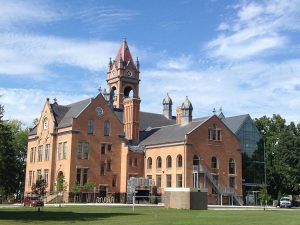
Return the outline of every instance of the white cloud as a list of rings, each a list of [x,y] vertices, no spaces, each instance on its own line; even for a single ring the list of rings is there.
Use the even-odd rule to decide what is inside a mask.
[[[0,88],[0,104],[4,105],[5,108],[4,119],[8,119],[10,120],[15,119],[20,120],[28,126],[32,126],[32,121],[33,123],[34,118],[39,118],[40,114],[45,103],[47,96],[51,99],[57,98],[60,104],[65,105],[81,100],[91,97],[83,94],[68,93],[60,92],[51,92],[38,89],[12,89]]]
[[[159,68],[166,69],[183,70],[189,68],[189,67],[192,63],[192,57],[189,55],[181,55],[181,56],[174,58],[170,58],[164,57],[157,63],[157,67]]]
[[[266,53],[268,54],[272,50],[282,49],[283,47],[292,46],[292,44],[287,32],[290,31],[294,31],[298,32],[300,29],[299,18],[300,20],[300,0],[290,0],[292,1],[281,0],[267,1],[245,1],[233,8],[237,10],[235,17],[227,19],[227,22],[222,21],[217,29],[221,32],[216,38],[207,43],[206,48],[209,56],[224,59],[236,60],[239,59],[248,59],[257,56],[262,56]]]
[[[105,41],[87,41],[72,39],[49,36],[25,35],[19,34],[0,34],[0,74],[11,75],[17,75],[38,76],[52,74],[48,66],[63,65],[77,67],[93,71],[97,71],[106,69],[109,58],[115,54],[115,49],[118,49],[120,43],[109,42]]]

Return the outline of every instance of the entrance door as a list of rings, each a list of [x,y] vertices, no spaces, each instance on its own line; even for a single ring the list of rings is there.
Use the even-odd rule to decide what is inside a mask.
[[[99,187],[99,193],[100,197],[107,197],[107,186],[101,185]]]

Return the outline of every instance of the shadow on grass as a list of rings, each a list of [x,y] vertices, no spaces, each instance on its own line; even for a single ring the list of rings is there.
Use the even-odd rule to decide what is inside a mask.
[[[132,213],[108,213],[104,212],[94,213],[87,213],[83,212],[81,213],[68,211],[56,212],[42,211],[38,212],[34,211],[0,211],[0,220],[22,220],[27,222],[34,221],[74,221],[99,220],[108,218],[112,217],[121,216],[138,215],[140,214]]]

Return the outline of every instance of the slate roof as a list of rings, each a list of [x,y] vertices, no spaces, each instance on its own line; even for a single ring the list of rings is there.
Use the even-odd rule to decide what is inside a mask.
[[[76,118],[90,103],[91,102],[91,98],[89,98],[69,105],[63,106],[64,105],[59,105],[56,103],[50,104],[55,120],[57,128],[62,128],[67,127],[72,125],[72,118]],[[37,134],[37,127],[36,125],[29,133],[29,135],[32,135]]]
[[[164,115],[160,114],[145,112],[140,112],[140,131],[143,131],[147,129],[147,128],[151,128],[165,126],[172,125],[176,123],[176,121],[167,119]],[[123,110],[115,109],[114,110],[114,111],[120,121],[123,123]]]
[[[163,144],[177,142],[184,141],[185,139],[185,135],[189,133],[197,127],[204,123],[209,117],[204,117],[206,118],[199,119],[195,121],[193,121],[188,124],[183,126],[177,124],[166,126],[154,128],[144,132],[141,138],[145,137],[146,138],[141,141],[140,145],[144,146],[158,144]],[[147,132],[151,133],[151,134],[147,136]]]
[[[243,124],[244,122],[249,116],[248,114],[244,114],[246,115],[242,115],[236,116],[223,118],[222,120],[227,127],[235,134],[237,133]]]

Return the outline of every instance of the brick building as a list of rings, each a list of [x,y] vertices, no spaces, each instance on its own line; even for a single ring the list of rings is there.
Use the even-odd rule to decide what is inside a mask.
[[[47,98],[37,126],[29,134],[26,172],[25,193],[31,192],[31,186],[38,179],[45,178],[48,183],[47,192],[55,191],[55,185],[57,177],[63,174],[67,184],[66,192],[70,192],[76,182],[82,186],[89,181],[96,183],[96,190],[105,196],[111,193],[125,194],[127,190],[127,180],[131,177],[143,177],[153,179],[159,193],[163,193],[165,187],[189,187],[201,190],[207,190],[210,204],[220,204],[223,200],[239,202],[242,195],[242,160],[240,141],[230,128],[216,115],[196,119],[192,118],[193,106],[189,99],[185,99],[181,106],[176,109],[176,116],[172,116],[172,100],[168,94],[163,100],[163,113],[159,114],[140,111],[141,100],[139,95],[140,67],[138,59],[134,62],[127,44],[124,39],[114,61],[110,60],[108,65],[107,80],[108,88],[95,97],[68,105],[60,105],[55,98],[52,104]]]

